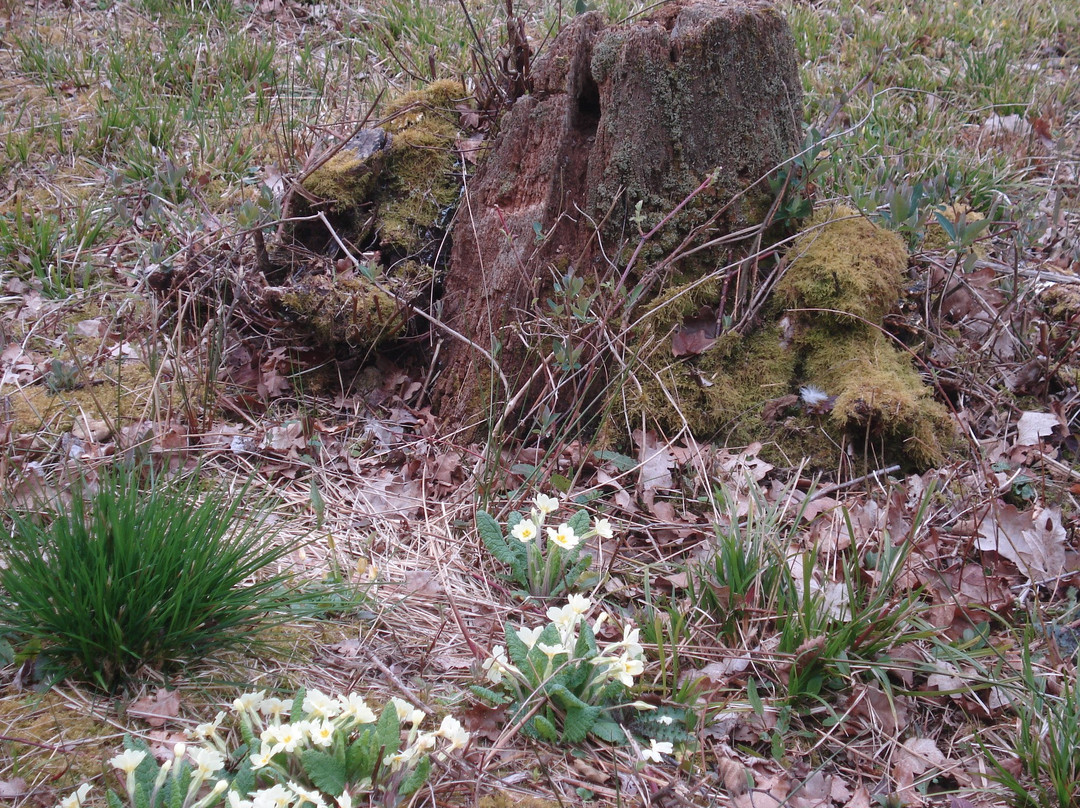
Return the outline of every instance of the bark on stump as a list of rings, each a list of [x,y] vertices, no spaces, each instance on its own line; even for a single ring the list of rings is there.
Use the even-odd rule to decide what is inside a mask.
[[[539,362],[515,333],[515,324],[530,319],[549,296],[553,278],[570,270],[596,284],[619,276],[638,237],[639,224],[649,230],[715,171],[712,189],[680,212],[650,244],[644,258],[655,260],[677,245],[689,231],[790,156],[801,141],[802,97],[793,43],[785,20],[769,2],[752,0],[736,2],[685,2],[665,6],[647,20],[609,27],[596,12],[579,16],[559,34],[533,66],[531,94],[520,98],[506,115],[493,148],[467,190],[453,229],[453,250],[446,285],[442,320],[485,350],[499,345],[496,359],[513,393]],[[507,391],[482,353],[459,339],[446,339],[442,347],[442,370],[432,395],[441,417],[448,426],[473,426],[507,399]],[[707,234],[712,238],[761,221],[772,199],[763,182],[735,202]],[[704,274],[718,258],[713,250],[682,270]]]

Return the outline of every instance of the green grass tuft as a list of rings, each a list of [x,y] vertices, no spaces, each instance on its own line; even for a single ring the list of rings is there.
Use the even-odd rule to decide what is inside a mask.
[[[34,515],[14,508],[7,511],[12,533],[6,542],[0,579],[0,635],[11,632],[24,644],[39,648],[45,672],[54,677],[76,676],[106,688],[116,687],[145,665],[163,668],[200,660],[246,642],[249,631],[268,620],[296,618],[295,608],[310,597],[297,589],[289,573],[264,574],[264,570],[295,549],[296,543],[275,543],[264,513],[253,518],[240,513],[244,492],[230,495],[211,493],[196,503],[196,480],[180,483],[155,477],[144,488],[136,471],[125,470],[102,473],[93,491],[84,479],[73,488],[70,507]]]

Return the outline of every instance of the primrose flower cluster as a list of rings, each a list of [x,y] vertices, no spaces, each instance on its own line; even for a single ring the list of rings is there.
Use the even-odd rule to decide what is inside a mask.
[[[527,518],[523,518],[511,527],[511,535],[522,544],[528,544],[537,539],[547,517],[558,510],[560,504],[556,498],[540,493],[534,499],[534,506]],[[609,521],[603,518],[599,518],[594,521],[591,531],[580,536],[569,522],[563,522],[557,528],[546,527],[547,541],[565,551],[573,551],[581,541],[594,535],[603,538],[612,538],[614,534]]]
[[[560,507],[558,499],[541,493],[534,498],[532,507],[526,516],[516,512],[511,513],[507,524],[508,536],[490,514],[482,511],[477,513],[477,523],[480,535],[486,546],[497,559],[510,567],[510,578],[522,586],[530,595],[548,597],[571,591],[581,583],[591,563],[591,556],[581,556],[584,542],[592,538],[611,539],[614,534],[611,524],[605,517],[591,520],[587,511],[580,509],[569,518],[555,526],[547,524]]]
[[[212,721],[195,727],[198,745],[176,744],[172,759],[158,766],[146,749],[129,739],[126,750],[109,761],[123,776],[130,806],[141,808],[209,808],[224,800],[229,808],[352,808],[354,795],[379,791],[404,796],[417,790],[427,778],[431,758],[443,759],[468,745],[470,736],[453,716],[446,716],[436,731],[420,731],[426,714],[401,699],[392,699],[379,717],[357,693],[331,697],[317,690],[301,691],[291,703],[266,695],[265,691],[245,693],[231,704],[247,756],[237,759],[233,734],[222,728],[227,716],[223,710]],[[82,808],[90,789],[88,783],[60,803],[56,808]],[[110,792],[110,806],[124,804],[118,796]],[[228,775],[224,770],[231,759],[236,774]]]
[[[621,639],[598,645],[595,634],[613,617],[602,611],[591,623],[587,616],[593,605],[589,597],[571,593],[565,604],[548,607],[546,624],[536,626],[505,624],[505,645],[496,645],[482,666],[491,688],[473,688],[476,694],[494,704],[506,705],[510,723],[524,721],[523,729],[529,735],[553,742],[578,743],[590,734],[610,743],[626,743],[626,737],[613,711],[629,706],[642,710],[654,709],[650,705],[639,702],[624,704],[625,692],[644,671],[643,650],[639,640],[639,630],[629,623],[623,627]]]
[[[615,679],[626,687],[633,687],[635,677],[643,674],[643,649],[639,641],[640,630],[628,623],[624,626],[622,640],[605,645],[602,649],[595,649],[595,634],[611,616],[603,611],[589,627],[584,617],[592,605],[590,598],[572,593],[564,606],[550,606],[546,613],[550,624],[530,628],[522,626],[512,633],[526,650],[538,649],[546,660],[543,671],[532,669],[528,677],[508,659],[505,645],[496,645],[483,666],[488,680],[495,684],[502,683],[504,676],[511,676],[523,682],[532,680],[538,672],[544,677],[551,676],[557,665],[586,660],[596,672],[595,681],[599,683]],[[579,642],[579,625],[584,622],[592,640],[583,644]],[[582,652],[580,660],[575,658]]]

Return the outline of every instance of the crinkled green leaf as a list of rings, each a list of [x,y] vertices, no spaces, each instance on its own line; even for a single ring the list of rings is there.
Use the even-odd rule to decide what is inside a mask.
[[[306,717],[303,712],[303,703],[306,698],[306,688],[299,688],[291,705],[290,720],[296,722],[301,720]]]
[[[478,511],[476,515],[476,523],[478,532],[486,548],[498,560],[505,564],[512,565],[516,559],[513,551],[503,534],[501,527],[493,517],[485,511]]]
[[[565,718],[562,738],[563,742],[572,744],[582,742],[593,728],[602,712],[600,707],[586,705],[582,708],[568,709]]]
[[[412,794],[425,784],[430,771],[431,765],[430,757],[425,756],[419,763],[414,770],[407,775],[402,781],[399,788],[399,795],[403,796],[407,796]]]
[[[357,739],[346,749],[346,778],[348,783],[355,783],[361,780],[371,778],[380,749],[374,729],[367,726]]]
[[[568,524],[577,536],[582,536],[591,529],[591,521],[588,513],[585,509],[580,509],[568,520]]]
[[[590,706],[578,697],[564,686],[556,686],[550,689],[550,694],[552,698],[559,707],[566,711],[575,710],[581,710]]]
[[[301,752],[300,758],[305,772],[312,783],[323,792],[333,797],[339,796],[343,793],[346,783],[346,766],[332,755],[318,750],[306,749]]]
[[[542,715],[536,715],[532,720],[533,725],[536,732],[539,737],[544,740],[553,743],[557,742],[559,736],[557,730],[550,720]]]
[[[391,703],[384,707],[383,712],[375,726],[375,738],[378,746],[384,749],[384,756],[394,755],[399,751],[400,741],[400,726],[396,709]]]
[[[617,745],[622,745],[627,742],[627,738],[623,730],[616,722],[609,720],[597,720],[592,726],[590,731],[592,735],[605,742]]]
[[[483,701],[494,706],[500,706],[508,700],[505,696],[485,687],[476,685],[469,685],[471,692]]]
[[[231,789],[235,791],[245,799],[255,788],[256,779],[254,771],[252,767],[250,756],[245,754],[238,766],[236,772],[231,781]]]

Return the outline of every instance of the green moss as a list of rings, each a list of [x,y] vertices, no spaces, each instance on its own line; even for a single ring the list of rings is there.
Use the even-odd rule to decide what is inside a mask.
[[[311,174],[304,182],[304,189],[319,199],[326,200],[327,208],[330,212],[341,213],[368,204],[371,200],[379,170],[379,151],[368,160],[361,160],[346,149],[331,157],[326,163]]]
[[[411,300],[434,283],[442,236],[459,198],[461,186],[457,152],[459,106],[467,94],[459,81],[436,81],[424,89],[402,95],[390,103],[385,128],[389,144],[364,160],[344,150],[306,178],[305,189],[321,200],[338,234],[365,249],[378,249],[386,265],[382,270],[383,285],[394,294],[385,294],[364,279],[317,276],[268,293],[268,301],[309,329],[318,343],[370,349],[402,335],[405,319],[398,299]],[[316,240],[327,238],[320,224],[308,239],[297,229],[298,238],[316,250],[322,248]]]
[[[706,304],[715,304],[721,293],[716,282],[671,289],[653,310],[652,326],[641,334],[638,351],[648,368],[636,403],[657,424],[671,433],[687,425],[697,437],[741,444],[763,441],[767,457],[790,462],[792,458],[807,457],[817,466],[832,467],[846,443],[920,469],[940,462],[956,438],[947,410],[936,401],[915,370],[908,355],[897,348],[879,326],[898,298],[906,266],[906,252],[900,240],[844,208],[816,215],[790,249],[796,257],[776,293],[790,312],[778,306],[758,329],[742,337],[731,332],[720,336],[712,347],[698,356],[675,358],[670,349],[670,332]],[[830,415],[815,415],[796,403],[764,420],[765,404],[793,394],[807,383],[836,398]]]
[[[419,256],[437,240],[436,235],[448,221],[460,194],[460,179],[456,170],[457,160],[453,149],[456,134],[448,134],[420,124],[414,128],[406,129],[395,136],[388,158],[388,178],[380,196],[383,201],[380,211],[380,241],[383,249],[404,256]]]
[[[71,374],[70,389],[51,389],[45,379],[23,387],[8,385],[0,387],[0,399],[5,402],[13,434],[28,434],[41,432],[66,433],[79,424],[108,421],[115,427],[146,417],[152,410],[152,397],[162,393],[162,387],[143,363],[138,361],[125,361],[118,366],[114,361],[87,371],[88,379],[70,362],[64,362]]]
[[[401,305],[391,296],[383,292],[364,279],[314,276],[283,290],[268,294],[268,301],[310,329],[314,337],[323,345],[347,345],[354,348],[369,349],[400,336],[404,325],[404,317]]]
[[[813,309],[817,311],[797,312],[797,318],[805,323],[822,319],[837,327],[857,328],[859,321],[877,323],[894,307],[900,295],[907,265],[907,251],[900,237],[873,224],[850,208],[836,207],[817,213],[794,242],[788,254],[791,265],[775,291],[777,301],[788,309]]]
[[[0,735],[6,736],[0,753],[9,760],[17,762],[18,774],[29,783],[44,784],[64,794],[101,775],[106,768],[105,761],[120,749],[120,740],[113,725],[75,707],[68,698],[54,690],[43,693],[17,693],[12,686],[0,698]]]
[[[1058,284],[1048,288],[1039,294],[1038,299],[1043,309],[1051,323],[1056,326],[1065,326],[1074,321],[1080,311],[1080,286],[1067,284]]]
[[[391,104],[389,114],[396,115],[386,126],[392,140],[386,162],[385,175],[379,191],[379,235],[382,248],[397,257],[407,256],[429,258],[422,253],[434,246],[458,201],[461,186],[456,143],[459,136],[457,106],[467,94],[459,81],[436,81],[424,89],[406,94]]]
[[[499,791],[482,797],[477,804],[477,808],[558,808],[561,803],[528,795],[518,795],[503,791]]]
[[[942,462],[944,451],[952,444],[954,431],[946,409],[932,398],[932,393],[914,369],[908,356],[897,348],[885,334],[875,328],[858,328],[844,334],[820,325],[800,336],[806,382],[836,397],[829,421],[837,434],[849,434],[857,442],[861,438],[876,448],[881,444],[889,455],[909,458],[916,466],[924,467]]]

